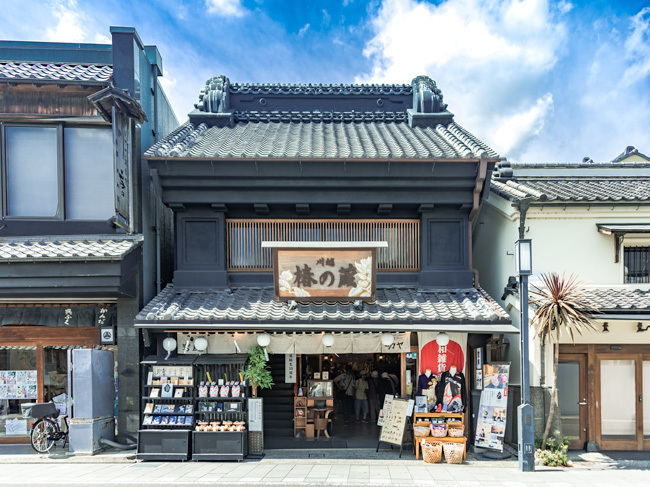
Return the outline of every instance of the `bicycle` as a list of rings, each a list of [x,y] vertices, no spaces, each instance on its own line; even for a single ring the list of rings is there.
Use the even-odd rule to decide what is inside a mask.
[[[33,418],[37,420],[31,425],[30,434],[30,440],[32,448],[39,453],[46,453],[51,450],[55,443],[63,439],[63,447],[65,447],[68,437],[68,426],[67,415],[62,415],[61,417],[65,425],[65,431],[62,431],[56,419],[60,416],[60,412],[56,407],[52,401],[47,403],[25,403],[21,405],[23,418]]]

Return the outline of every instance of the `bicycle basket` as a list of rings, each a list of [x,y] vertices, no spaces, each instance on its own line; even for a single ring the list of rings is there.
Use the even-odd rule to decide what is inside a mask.
[[[23,418],[33,418],[37,419],[49,416],[54,417],[58,416],[59,412],[53,402],[46,403],[25,403],[21,404],[21,407]]]

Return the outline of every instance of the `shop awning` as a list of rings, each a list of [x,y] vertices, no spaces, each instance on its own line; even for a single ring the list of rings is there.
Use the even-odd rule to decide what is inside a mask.
[[[30,304],[10,305],[0,305],[0,326],[13,325],[67,326],[71,327],[108,326],[117,322],[117,313],[115,304],[107,304],[69,305],[65,304],[47,305]]]
[[[281,302],[274,299],[273,288],[236,288],[224,290],[207,289],[175,288],[170,284],[138,314],[135,321],[136,327],[183,331],[224,330],[233,331],[279,331],[283,332],[326,331],[356,332],[365,331],[449,331],[475,333],[518,333],[517,328],[511,322],[505,310],[481,289],[426,290],[413,288],[378,288],[375,302],[359,303],[327,302]]]

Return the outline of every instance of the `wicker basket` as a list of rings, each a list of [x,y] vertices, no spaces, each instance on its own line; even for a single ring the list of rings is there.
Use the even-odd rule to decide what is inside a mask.
[[[443,443],[438,441],[428,441],[424,440],[421,445],[422,449],[423,458],[424,462],[429,463],[441,463],[442,457]]]
[[[461,428],[451,427],[453,428],[449,428],[447,432],[449,437],[457,438],[462,437],[464,436],[464,432],[462,428]]]
[[[445,443],[443,446],[445,459],[448,464],[461,464],[463,460],[464,444],[460,443]]]
[[[417,437],[426,437],[430,435],[430,431],[429,427],[423,426],[417,426],[415,427],[414,428],[414,436]]]
[[[432,437],[440,438],[448,436],[447,435],[447,426],[444,424],[434,425],[432,424],[430,428]]]

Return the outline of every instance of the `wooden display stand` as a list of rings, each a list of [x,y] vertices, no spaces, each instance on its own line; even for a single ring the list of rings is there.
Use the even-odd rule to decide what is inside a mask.
[[[413,420],[413,427],[424,426],[429,427],[431,418],[440,418],[440,417],[457,419],[463,430],[465,433],[465,413],[439,412],[441,413],[414,413]],[[463,443],[463,459],[466,459],[466,449],[467,437],[451,437],[447,436],[441,438],[429,436],[425,437],[416,437],[414,432],[415,453],[416,459],[419,459],[419,455],[420,443],[424,440],[439,441],[443,443]]]
[[[303,396],[294,397],[294,437],[296,437],[299,431],[304,431],[307,435],[307,398]]]
[[[333,388],[333,381],[329,380],[310,380],[308,383],[306,402],[307,407],[306,422],[306,437],[309,438],[319,437],[321,431],[328,437],[327,429],[331,421],[330,414],[334,408],[334,399],[332,394]],[[314,391],[318,395],[311,395]]]

